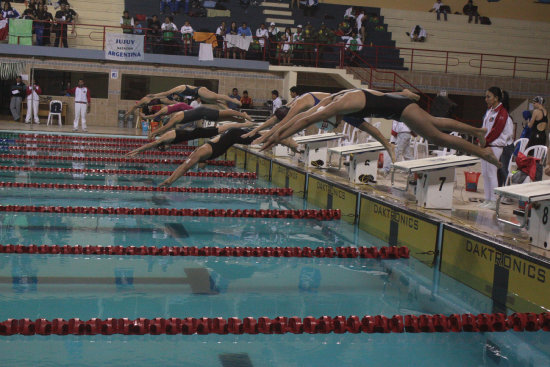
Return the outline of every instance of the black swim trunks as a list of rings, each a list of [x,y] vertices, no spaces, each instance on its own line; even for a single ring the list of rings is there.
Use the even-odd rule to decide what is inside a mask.
[[[171,144],[177,144],[186,141],[202,138],[211,138],[219,134],[217,127],[208,127],[206,128],[178,128],[175,130],[176,136],[174,140],[173,140]]]
[[[201,120],[214,121],[218,121],[219,117],[219,110],[205,107],[201,107],[203,106],[190,110],[184,111],[184,118],[177,124],[184,124],[190,122]]]
[[[253,141],[261,136],[259,133],[251,137],[246,138],[242,138],[241,136],[251,131],[251,129],[237,128],[232,128],[223,133],[218,141],[219,142],[207,142],[212,148],[212,154],[208,159],[214,159],[222,155],[232,146],[236,144],[250,145]]]
[[[384,118],[387,119],[400,121],[402,113],[406,107],[416,102],[405,96],[391,94],[379,95],[373,94],[366,90],[362,90],[365,96],[365,105],[363,109],[359,111],[345,115],[350,117],[357,122],[365,118],[372,117]]]

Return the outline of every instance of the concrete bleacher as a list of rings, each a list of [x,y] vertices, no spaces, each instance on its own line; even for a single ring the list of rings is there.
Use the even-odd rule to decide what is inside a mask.
[[[513,66],[515,56],[526,58],[550,58],[550,48],[541,46],[550,43],[550,23],[498,18],[491,18],[492,25],[487,25],[468,23],[468,17],[463,15],[449,14],[446,23],[441,16],[441,21],[437,21],[434,13],[383,8],[382,13],[395,42],[397,47],[403,49],[400,54],[406,67],[410,67],[411,56],[413,59],[413,70],[445,72],[444,64],[447,56],[443,53],[420,51],[424,50],[439,50],[450,51],[448,72],[464,74],[478,74],[480,61],[490,75],[512,76],[510,70]],[[518,60],[516,76],[540,78],[545,76],[546,60]],[[425,28],[428,35],[427,41],[423,43],[411,42],[405,32],[409,32],[416,23]],[[459,53],[489,54],[502,56],[485,56],[482,62],[479,55],[456,54]],[[415,48],[414,57],[409,49]]]

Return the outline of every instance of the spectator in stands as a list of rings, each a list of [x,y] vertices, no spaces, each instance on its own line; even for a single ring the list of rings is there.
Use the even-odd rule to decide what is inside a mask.
[[[304,12],[303,13],[304,17],[313,16],[314,16],[316,11],[318,7],[318,0],[305,0],[304,8]]]
[[[364,24],[366,20],[365,11],[364,9],[361,9],[359,13],[356,18],[356,26],[357,34],[360,35],[361,41],[364,42],[366,38],[366,29]]]
[[[133,30],[135,25],[133,17],[130,17],[129,13],[126,9],[123,13],[123,15],[120,20],[120,24],[124,34],[133,34]]]
[[[202,104],[201,98],[199,97],[198,97],[192,101],[190,105],[191,107],[195,109],[196,108],[200,107]]]
[[[475,17],[475,24],[478,24],[479,20],[479,18],[478,7],[473,4],[473,0],[469,0],[463,8],[463,12],[464,14],[469,16],[468,20],[468,24],[472,22],[472,18]]]
[[[71,8],[71,6],[67,1],[66,5],[66,9],[70,14],[74,23],[74,24],[78,23],[78,14],[75,10]],[[73,32],[74,30],[74,25],[73,27]]]
[[[37,22],[36,21],[34,27],[36,38],[36,45],[40,46],[45,45],[49,45],[49,40],[51,24],[50,21],[53,20],[52,15],[45,10],[45,5],[39,2],[36,14],[36,18]],[[46,36],[46,29],[48,30]]]
[[[447,17],[448,7],[444,5],[443,5],[441,0],[437,0],[435,4],[434,2],[433,8],[428,11],[431,12],[435,11],[437,15],[437,19],[439,22],[440,18],[440,14],[443,13],[444,15],[444,20],[447,21]]]
[[[27,9],[30,9],[35,12],[38,10],[38,0],[30,0],[27,5]]]
[[[504,147],[512,143],[514,126],[512,121],[508,114],[509,102],[509,98],[507,92],[498,87],[490,87],[485,94],[485,99],[488,109],[483,120],[483,128],[486,128],[488,132],[485,137],[485,147],[490,147],[497,159],[500,159]],[[496,197],[494,193],[494,188],[498,187],[497,167],[482,159],[481,166],[482,174],[484,181],[484,188],[485,200],[481,207],[494,210],[496,207]]]
[[[270,42],[271,41],[273,40],[275,43],[278,39],[279,30],[274,22],[271,22],[268,30]]]
[[[186,20],[180,31],[181,32],[182,40],[184,48],[184,53],[185,55],[190,54],[192,54],[193,39],[194,31],[188,20]]]
[[[35,7],[27,7],[23,12],[21,16],[19,17],[22,19],[26,19],[35,20],[36,18],[36,11]],[[35,30],[35,24],[33,21],[33,34]]]
[[[325,60],[324,56],[329,44],[333,43],[333,37],[334,33],[329,29],[323,21],[318,32],[317,40],[318,44],[318,53],[319,67],[321,67],[325,64],[324,60]]]
[[[165,10],[167,6],[168,7],[171,8],[172,0],[160,0],[160,15],[165,14]]]
[[[279,55],[280,61],[279,61],[281,65],[290,65],[291,63],[292,49],[292,42],[288,39],[286,31],[281,37],[281,39],[278,47],[279,49]]]
[[[424,42],[426,39],[426,32],[424,28],[419,25],[413,26],[410,32],[406,32],[407,36],[409,36],[411,40],[411,41],[420,42]]]
[[[317,35],[313,27],[309,21],[306,25],[304,32],[303,30],[304,36],[304,57],[306,66],[314,66],[315,62],[315,54],[317,38]]]
[[[56,37],[54,47],[63,47],[67,48],[68,46],[67,37],[68,39],[68,34],[67,30],[70,24],[73,24],[72,33],[74,33],[74,26],[73,19],[71,13],[67,11],[66,5],[64,3],[60,5],[60,10],[56,12],[55,18],[56,22],[55,29]]]
[[[304,46],[303,41],[304,43],[304,37],[302,25],[298,25],[297,28],[296,32],[292,35],[293,51],[294,52],[293,56],[294,60],[298,65],[303,64],[304,54],[303,55]],[[297,63],[296,60],[297,60],[299,61]]]
[[[345,47],[346,53],[349,59],[348,65],[353,66],[355,66],[356,59],[357,55],[357,53],[361,51],[363,46],[361,40],[355,31],[353,31],[350,38],[348,39]]]
[[[158,45],[160,41],[161,37],[161,29],[162,25],[157,15],[153,15],[152,17],[148,19],[148,23],[147,28],[149,29],[147,35],[147,40],[149,44],[153,53],[158,53]]]
[[[290,91],[290,95],[293,101],[296,97],[300,96],[299,95],[298,91],[299,91],[297,86],[292,86],[294,87],[291,87],[289,91]]]
[[[232,91],[232,93],[228,96],[231,98],[239,101],[241,100],[241,96],[239,95],[238,90],[237,88],[233,88]],[[239,108],[238,104],[237,104],[229,102],[227,104],[230,109],[235,109]]]
[[[217,29],[216,32],[216,36],[217,44],[215,52],[216,50],[216,57],[221,58],[225,56],[224,53],[224,37],[227,31],[226,28],[226,22],[222,21],[220,25]]]
[[[2,9],[2,14],[3,18],[8,19],[15,18],[19,18],[20,16],[19,12],[11,6],[11,5],[10,1],[4,1]]]
[[[265,26],[265,23],[261,23],[260,28],[258,28],[256,32],[256,36],[258,39],[262,49],[262,51],[265,47],[266,41],[268,41],[269,37],[269,33]]]
[[[51,33],[53,26],[54,22],[53,24],[54,19],[52,14],[48,11],[47,5],[43,5],[43,7],[44,13],[40,13],[40,6],[38,15],[39,19],[44,21],[48,21],[50,23],[44,23],[42,42],[43,46],[50,46],[51,42],[50,37],[51,39]]]
[[[252,108],[253,104],[252,98],[249,97],[248,92],[249,91],[245,90],[244,89],[242,98],[240,99],[242,108]]]
[[[252,33],[250,28],[248,27],[246,22],[243,22],[241,27],[238,28],[238,35],[242,36],[243,38],[246,37],[252,37]],[[242,49],[240,51],[241,59],[245,59],[246,57],[246,50]]]
[[[39,111],[39,101],[42,91],[39,85],[38,81],[35,80],[32,86],[28,86],[26,91],[27,99],[27,112],[25,122],[27,124],[31,123],[31,118],[34,117],[34,123],[39,125],[38,109]]]
[[[162,34],[163,54],[176,54],[177,52],[176,34],[178,31],[177,26],[173,22],[173,18],[170,16],[166,16],[164,22],[161,27]]]
[[[344,19],[350,21],[350,22],[355,20],[355,16],[354,12],[355,10],[353,6],[351,6],[345,10]]]
[[[282,101],[280,97],[279,96],[279,92],[276,90],[272,90],[272,96],[273,106],[272,113],[275,114],[275,112],[278,108],[282,107]]]
[[[26,90],[26,86],[23,82],[21,76],[17,76],[15,84],[11,85],[11,89],[10,110],[14,121],[18,121],[21,116],[21,109],[22,99],[25,95]]]
[[[294,6],[295,4],[297,9],[298,8],[299,10],[300,5],[299,7],[300,3],[299,0],[290,0],[291,4],[290,2],[290,7],[291,9],[295,7]]]
[[[334,33],[338,36],[340,36],[343,41],[347,41],[351,34],[352,28],[349,22],[345,20],[338,24],[338,28],[336,32]]]
[[[230,27],[227,31],[226,35],[238,35],[238,30],[237,23],[234,21],[233,21],[230,26]],[[230,47],[229,51],[232,51],[233,57],[235,60],[236,58],[236,54],[237,48],[235,47]]]

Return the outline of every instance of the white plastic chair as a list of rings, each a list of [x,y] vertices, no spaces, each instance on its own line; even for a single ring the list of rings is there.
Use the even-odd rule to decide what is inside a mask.
[[[63,103],[61,102],[63,101],[56,100],[52,100],[51,102],[50,100],[49,112],[48,116],[47,125],[49,125],[53,123],[52,121],[54,116],[58,116],[58,123],[60,127],[62,124],[62,115],[61,117]]]
[[[529,141],[529,139],[527,138],[520,138],[514,142],[514,146],[516,147],[518,143],[520,144],[519,148],[519,152],[521,152],[525,154],[525,150]]]
[[[547,154],[547,147],[542,145],[537,145],[529,147],[522,152],[524,155],[528,156],[532,150],[533,154],[532,157],[540,159],[540,162],[544,167]],[[510,185],[511,183],[511,179],[513,175],[512,171],[515,171],[517,167],[515,162],[512,162],[511,158],[508,168],[508,175],[505,182],[505,186]],[[521,143],[520,140],[527,138],[521,138],[514,143]],[[530,180],[524,181],[524,184],[530,182]]]
[[[441,156],[452,155],[456,153],[456,150],[454,149],[450,149],[446,147],[445,147],[441,150],[433,150],[432,153],[433,154],[439,157]],[[459,133],[457,132],[453,132],[449,134],[456,137],[460,137]]]
[[[373,142],[377,140],[369,134],[367,137],[366,143]],[[381,123],[382,122],[378,121],[372,124],[371,125],[377,129],[380,129]]]

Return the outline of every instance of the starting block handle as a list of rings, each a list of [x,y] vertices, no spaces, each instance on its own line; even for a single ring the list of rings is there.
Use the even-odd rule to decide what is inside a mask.
[[[394,189],[405,192],[408,191],[409,187],[409,183],[411,175],[410,171],[407,176],[405,188],[400,188],[395,186],[394,177],[396,170],[393,166],[391,169],[390,167],[391,173],[391,185]]]
[[[499,195],[496,204],[496,217],[498,222],[507,224],[518,228],[522,228],[526,227],[528,214],[527,213],[531,206],[531,204],[526,205],[522,223],[518,224],[515,223],[501,218],[499,210],[502,197],[503,196]]]

